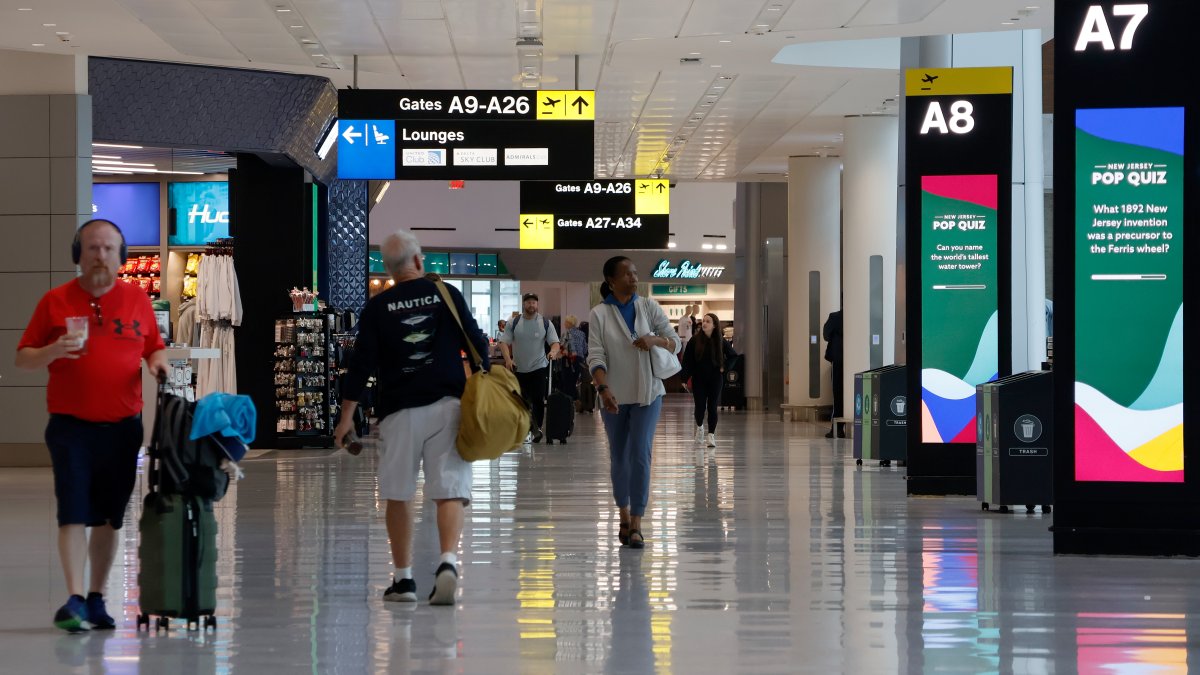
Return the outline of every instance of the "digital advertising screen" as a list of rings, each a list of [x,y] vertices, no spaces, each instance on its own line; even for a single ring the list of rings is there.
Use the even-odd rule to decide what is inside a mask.
[[[94,183],[92,190],[92,217],[105,219],[117,224],[121,229],[128,246],[160,246],[160,189],[158,183]]]
[[[921,177],[921,221],[924,231],[921,240],[921,303],[922,353],[921,388],[922,441],[926,443],[976,443],[976,385],[995,380],[999,370],[999,307],[997,253],[998,175],[948,175]]]
[[[1075,353],[1074,357],[1075,477],[1077,481],[1184,483],[1183,391],[1184,387],[1184,107],[1139,108],[1078,109],[1075,116]]]
[[[203,246],[222,238],[229,238],[229,190],[227,182],[211,181],[195,182],[177,182],[168,184],[168,204],[173,220],[168,242],[170,246]]]

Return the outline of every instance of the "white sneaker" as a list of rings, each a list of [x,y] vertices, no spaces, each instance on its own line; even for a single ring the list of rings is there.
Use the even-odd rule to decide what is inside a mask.
[[[708,433],[707,436],[707,447],[712,448],[716,448],[716,438],[714,433]]]
[[[694,442],[699,443],[704,440],[704,431],[705,427],[701,425],[702,426],[697,426],[694,435]]]

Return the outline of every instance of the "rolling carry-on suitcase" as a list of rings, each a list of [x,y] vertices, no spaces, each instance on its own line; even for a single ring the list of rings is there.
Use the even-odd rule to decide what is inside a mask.
[[[570,396],[553,386],[555,365],[553,363],[550,368],[550,386],[553,391],[547,396],[546,409],[545,436],[547,444],[552,444],[555,440],[566,443],[573,430],[574,416],[574,401]]]
[[[163,489],[174,484],[163,465],[163,453],[183,443],[178,438],[175,444],[164,442],[163,433],[182,434],[190,433],[190,415],[187,424],[172,423],[175,412],[187,412],[187,407],[168,412],[166,408],[187,403],[164,392],[160,384],[155,428],[152,437],[147,474],[150,487],[139,522],[139,570],[138,577],[140,614],[137,619],[137,627],[149,630],[151,617],[156,617],[155,628],[167,630],[172,618],[185,618],[189,630],[216,628],[216,525],[212,499]]]

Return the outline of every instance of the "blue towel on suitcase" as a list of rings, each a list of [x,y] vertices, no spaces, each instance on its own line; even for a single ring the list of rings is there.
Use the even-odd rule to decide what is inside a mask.
[[[215,392],[200,399],[196,404],[190,435],[191,440],[195,440],[210,434],[217,434],[222,437],[236,439],[243,444],[253,443],[256,433],[256,410],[252,400],[249,396]],[[245,455],[243,446],[241,454]],[[239,457],[233,460],[238,461]]]

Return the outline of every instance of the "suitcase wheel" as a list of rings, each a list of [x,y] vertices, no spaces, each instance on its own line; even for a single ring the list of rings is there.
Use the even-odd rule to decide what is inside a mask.
[[[1052,507],[1053,506],[1044,504],[1043,506],[1042,504],[1042,511],[1045,515],[1046,514],[1052,513]]]
[[[206,630],[216,630],[217,622],[216,617],[212,615],[204,617],[204,626]]]
[[[169,619],[166,617],[161,617],[161,616],[156,619],[156,632],[160,631],[165,631],[169,632]]]
[[[983,502],[982,505],[982,510],[985,511],[989,511],[990,507],[989,503],[987,502]]]
[[[1027,514],[1031,514],[1035,512],[1036,505],[1031,504],[1027,504],[1026,507],[1026,512]]]
[[[136,621],[137,631],[140,632],[144,626],[147,630],[149,630],[150,619],[149,615],[143,613],[138,615]]]
[[[863,460],[861,459],[857,459],[856,461],[856,465],[858,466],[862,466],[863,462]]]
[[[1008,506],[1004,505],[1001,505],[998,510],[999,514],[1000,513],[1006,514],[1011,512]]]

